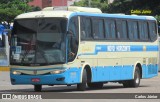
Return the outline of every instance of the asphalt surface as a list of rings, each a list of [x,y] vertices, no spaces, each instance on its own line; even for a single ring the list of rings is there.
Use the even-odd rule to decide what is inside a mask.
[[[18,93],[37,94],[37,95],[41,94],[46,96],[46,95],[50,96],[51,99],[49,100],[39,100],[37,101],[40,102],[53,102],[53,100],[63,102],[63,101],[67,102],[71,102],[75,100],[77,101],[81,101],[83,99],[83,101],[92,102],[94,102],[98,100],[101,101],[106,101],[106,99],[95,99],[95,96],[93,95],[93,99],[85,99],[84,101],[83,97],[85,93],[85,95],[89,94],[97,94],[97,96],[100,96],[100,94],[105,95],[103,94],[107,95],[108,92],[108,95],[115,95],[115,99],[107,99],[107,101],[111,101],[113,102],[115,101],[122,102],[126,101],[127,102],[128,99],[117,99],[122,97],[119,96],[122,95],[126,95],[134,93],[134,94],[143,95],[147,93],[147,94],[151,95],[160,94],[160,74],[159,72],[159,76],[149,79],[142,79],[141,82],[140,87],[136,88],[124,88],[122,84],[114,83],[106,83],[102,89],[89,89],[88,87],[86,91],[77,91],[76,89],[76,85],[70,86],[69,87],[64,85],[60,86],[54,85],[56,86],[43,86],[42,92],[39,92],[35,93],[33,89],[33,85],[11,85],[10,80],[9,72],[0,72],[0,93],[6,94],[11,93],[13,94]],[[52,95],[55,96],[60,93],[65,93],[73,95],[79,93],[77,94],[81,93],[82,97],[82,99],[72,99],[72,95],[69,99],[62,99],[64,98],[56,99],[52,99]],[[156,99],[131,99],[132,101],[130,102],[140,102],[138,101],[145,102],[160,102],[160,99]],[[21,100],[5,100],[0,99],[0,102],[21,102]],[[25,100],[22,102],[36,102],[37,100]],[[64,96],[63,94],[62,96]]]

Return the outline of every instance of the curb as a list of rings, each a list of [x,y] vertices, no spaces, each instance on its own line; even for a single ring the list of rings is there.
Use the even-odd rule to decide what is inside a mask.
[[[0,71],[10,71],[10,67],[8,66],[0,66]]]

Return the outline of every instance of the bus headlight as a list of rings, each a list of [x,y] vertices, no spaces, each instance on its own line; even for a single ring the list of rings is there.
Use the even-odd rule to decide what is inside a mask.
[[[20,75],[22,73],[18,71],[13,71],[12,74],[16,75]]]
[[[49,73],[53,74],[59,74],[65,72],[65,70],[56,70]]]

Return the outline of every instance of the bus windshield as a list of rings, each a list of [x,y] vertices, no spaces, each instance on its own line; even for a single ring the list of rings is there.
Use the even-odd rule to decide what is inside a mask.
[[[51,65],[56,64],[65,63],[65,39],[67,20],[64,18],[40,18],[38,19],[23,19],[15,20],[14,23],[11,39],[11,44],[10,63],[13,65],[22,65],[32,66],[47,65]]]

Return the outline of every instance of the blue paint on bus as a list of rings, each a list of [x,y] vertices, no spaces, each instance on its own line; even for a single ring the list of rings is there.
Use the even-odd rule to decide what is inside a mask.
[[[37,75],[14,75],[11,73],[10,72],[11,80],[12,84],[32,84],[37,85],[35,84],[49,85],[53,85],[62,84],[60,85],[73,84],[80,83],[81,81],[81,74],[82,68],[79,68],[73,67],[68,69],[63,73],[59,74],[55,74]],[[130,65],[125,65],[123,66],[99,66],[93,67],[91,68],[92,74],[92,82],[98,82],[115,81],[132,80],[133,78],[133,72],[134,66]],[[158,65],[156,64],[151,64],[149,65],[142,65],[142,78],[153,78],[151,77],[157,76],[158,72]],[[40,80],[40,82],[32,82],[32,78],[39,78]],[[66,78],[62,81],[57,81],[58,78]],[[17,68],[12,68],[11,71],[11,72]],[[13,78],[16,81],[14,82],[13,83]],[[34,70],[28,69],[30,71],[32,71]],[[42,70],[46,70],[46,69],[40,69]],[[23,69],[19,69],[19,70],[23,70]],[[24,70],[28,70],[26,69],[24,69]],[[53,71],[52,69],[51,71]]]
[[[145,46],[141,45],[108,45],[110,46],[106,45],[96,45],[95,47],[95,51],[92,53],[93,52],[89,53],[82,53],[77,56],[86,55],[96,55],[100,52],[141,52],[146,51],[144,52],[148,51],[146,52],[154,51],[158,52],[159,50],[158,46],[156,45],[149,45]],[[118,47],[121,49],[116,48]]]

